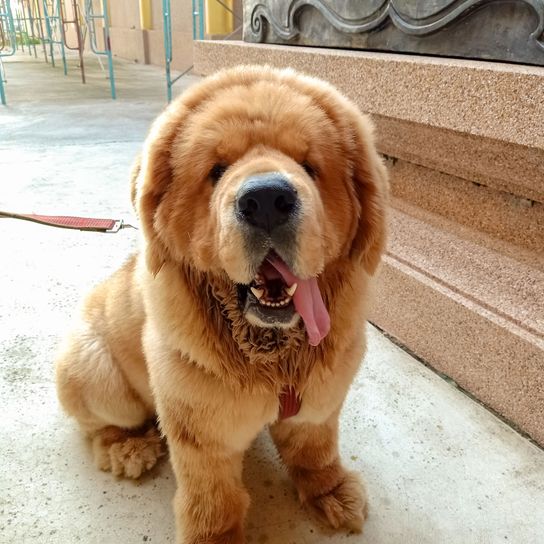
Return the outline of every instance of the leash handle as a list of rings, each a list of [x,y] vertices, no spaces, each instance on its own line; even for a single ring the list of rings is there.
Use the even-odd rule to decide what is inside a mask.
[[[24,220],[44,225],[60,228],[85,231],[108,233],[115,233],[124,228],[138,228],[125,223],[120,219],[89,218],[69,216],[54,216],[35,214],[19,214],[10,212],[0,211],[0,218],[8,218]]]

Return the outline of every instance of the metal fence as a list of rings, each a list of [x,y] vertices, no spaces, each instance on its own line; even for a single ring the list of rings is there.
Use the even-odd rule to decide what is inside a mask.
[[[86,45],[95,56],[109,81],[110,93],[113,100],[117,96],[110,35],[110,24],[108,10],[108,0],[0,0],[0,95],[2,104],[6,104],[5,84],[7,80],[3,57],[13,55],[18,51],[43,60],[54,68],[60,63],[65,76],[74,65],[67,62],[67,51],[78,51],[78,66],[82,83],[86,83],[84,54]],[[202,40],[213,34],[219,34],[225,40],[239,32],[243,21],[233,10],[233,0],[192,0],[192,20],[193,40]],[[166,90],[167,101],[172,101],[174,84],[193,69],[192,64],[174,76],[172,64],[174,54],[172,35],[172,4],[171,0],[160,0],[162,4]],[[229,28],[216,24],[226,14],[229,19]]]
[[[227,4],[224,0],[192,0],[193,32],[193,40],[202,40],[206,39],[206,23],[212,23],[209,11],[211,11],[214,7],[229,13],[236,22],[235,28],[225,35],[222,35],[223,39],[228,39],[241,30],[242,26],[242,19],[236,15],[231,5]],[[165,61],[166,91],[168,103],[172,100],[173,93],[172,88],[177,81],[193,69],[192,65],[188,67],[175,77],[172,76],[173,45],[172,40],[172,13],[170,0],[162,0]],[[208,13],[205,7],[208,6]]]
[[[108,0],[95,1],[91,0],[15,0],[13,9],[10,0],[0,0],[0,92],[2,104],[6,104],[5,84],[7,81],[5,68],[1,57],[12,55],[19,51],[38,58],[38,50],[43,56],[44,61],[55,68],[60,60],[64,75],[68,75],[67,50],[77,51],[79,59],[78,68],[81,74],[82,83],[86,82],[84,57],[85,43],[89,43],[90,50],[94,53],[101,67],[107,74],[109,81],[111,98],[116,99],[115,78],[109,31]],[[66,30],[71,27],[75,30],[76,43],[68,43],[68,34]],[[98,35],[101,35],[103,46],[99,45]]]

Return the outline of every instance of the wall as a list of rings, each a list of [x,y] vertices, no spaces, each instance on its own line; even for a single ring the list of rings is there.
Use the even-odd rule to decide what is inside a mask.
[[[149,0],[151,17],[149,23],[149,28],[143,29],[141,25],[139,3],[135,0],[118,0],[110,3],[110,31],[113,56],[144,64],[153,64],[163,66],[165,61],[162,4],[162,0]],[[192,0],[171,0],[172,20],[173,59],[172,64],[173,70],[184,70],[192,65]]]

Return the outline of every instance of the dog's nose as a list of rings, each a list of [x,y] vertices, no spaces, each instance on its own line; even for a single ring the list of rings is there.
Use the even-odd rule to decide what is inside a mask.
[[[294,214],[298,205],[298,199],[296,190],[287,180],[284,176],[278,173],[267,173],[250,177],[244,183],[238,192],[236,204],[237,211],[240,218],[251,225],[271,233],[275,228],[287,222]]]

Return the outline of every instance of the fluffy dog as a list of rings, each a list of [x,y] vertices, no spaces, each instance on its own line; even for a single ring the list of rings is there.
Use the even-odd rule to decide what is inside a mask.
[[[337,441],[339,412],[364,353],[369,289],[385,244],[386,171],[374,147],[371,124],[350,101],[325,82],[288,71],[263,67],[240,67],[218,73],[189,89],[163,112],[152,127],[133,178],[133,197],[142,229],[142,250],[89,295],[83,307],[81,320],[67,340],[57,361],[57,386],[62,405],[90,438],[98,467],[136,479],[164,453],[155,421],[157,417],[167,442],[178,485],[174,506],[179,544],[238,544],[244,542],[243,525],[250,498],[242,483],[242,455],[262,428],[267,426],[303,502],[311,505],[332,527],[361,530],[366,516],[366,496],[361,482],[340,463]]]

